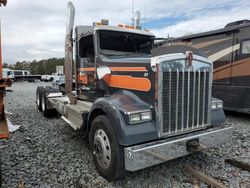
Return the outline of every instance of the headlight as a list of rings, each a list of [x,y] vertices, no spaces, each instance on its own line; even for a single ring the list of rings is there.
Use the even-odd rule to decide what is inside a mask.
[[[211,105],[212,109],[216,109],[217,107],[217,106],[216,102],[212,102],[212,107]]]
[[[134,124],[144,122],[153,120],[152,119],[152,115],[151,111],[142,111],[140,112],[131,112],[128,114],[129,118],[129,124]]]
[[[150,112],[145,112],[141,113],[141,120],[145,121],[146,120],[151,120],[151,112],[149,111]]]
[[[131,114],[130,117],[130,122],[137,122],[141,120],[141,115],[139,114]]]
[[[211,108],[214,109],[222,109],[223,107],[223,101],[219,100],[213,100],[212,103]]]
[[[218,104],[217,102],[217,108],[223,108],[223,102],[219,102]]]

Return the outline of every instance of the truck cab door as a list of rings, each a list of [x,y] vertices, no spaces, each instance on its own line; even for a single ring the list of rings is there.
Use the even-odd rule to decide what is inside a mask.
[[[77,40],[78,46],[77,44],[78,48],[76,49],[77,57],[76,59],[77,63],[77,78],[76,76],[77,84],[77,93],[80,99],[94,100],[96,91],[96,74],[95,57],[94,42],[93,35],[86,35],[88,36],[83,36],[78,42]]]

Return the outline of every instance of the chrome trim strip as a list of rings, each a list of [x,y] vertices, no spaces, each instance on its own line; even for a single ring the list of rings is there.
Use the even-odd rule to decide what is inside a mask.
[[[207,130],[205,131],[193,132],[184,136],[179,136],[172,138],[161,140],[143,144],[138,145],[124,148],[125,169],[129,171],[134,171],[142,169],[151,166],[167,161],[183,156],[190,154],[191,152],[188,151],[186,146],[188,141],[196,139],[202,145],[206,147],[210,147],[223,144],[231,140],[232,138],[232,127],[225,127],[227,128],[213,129]]]
[[[198,94],[197,99],[198,97],[197,104],[197,125],[196,125],[198,128],[199,124],[199,118],[200,104],[200,68],[198,71]]]
[[[171,109],[171,97],[172,99],[171,92],[172,92],[171,87],[171,69],[169,66],[169,135],[171,132],[171,112],[172,114]]]
[[[195,115],[194,117],[195,107],[195,93],[196,79],[196,72],[194,69],[193,75],[194,73],[194,77],[193,80],[194,78],[193,87],[193,110],[192,125],[192,130],[194,127],[194,121]]]
[[[182,74],[182,122],[181,131],[183,131],[184,127],[184,87],[185,73],[183,69]]]
[[[204,78],[203,93],[203,107],[202,122],[202,126],[204,126],[204,125],[205,121],[204,123],[205,117],[205,104],[206,94],[205,96],[206,92],[206,71],[204,68]]]
[[[158,108],[156,109],[158,113],[158,119],[156,119],[157,124],[158,123],[157,127],[158,125],[159,131],[158,129],[159,137],[162,137],[163,135],[163,111],[162,107],[163,108],[162,104],[163,104],[163,76],[162,72],[163,72],[162,64],[159,64],[158,69],[158,73],[157,71],[158,77],[158,84],[157,82],[158,88],[157,86],[158,92],[157,90],[158,94],[158,97],[157,95],[158,99]]]
[[[129,115],[140,113],[149,112],[153,112],[151,110],[147,109],[143,110],[139,110],[135,111],[124,112],[124,114]],[[152,108],[152,107],[151,106],[151,108]]]
[[[211,125],[211,112],[212,108],[211,110],[212,100],[212,89],[213,73],[213,64],[211,64],[209,68],[210,68],[209,71],[209,88],[208,103],[208,119],[207,124]]]
[[[189,69],[187,70],[188,74],[188,87],[187,102],[187,119],[186,128],[188,131],[189,127],[189,116],[190,102],[190,70]]]
[[[175,116],[176,119],[175,132],[179,131],[178,130],[178,105],[179,91],[179,72],[178,67],[176,71],[177,75],[177,79],[176,92],[176,118]]]

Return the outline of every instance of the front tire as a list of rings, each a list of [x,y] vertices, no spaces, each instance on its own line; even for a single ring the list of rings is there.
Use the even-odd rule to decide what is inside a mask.
[[[105,178],[109,181],[120,179],[125,176],[125,171],[123,151],[122,147],[120,146],[116,135],[112,127],[110,122],[106,116],[104,115],[100,115],[94,119],[91,126],[90,135],[90,144],[91,150],[93,157],[94,163],[98,172]]]

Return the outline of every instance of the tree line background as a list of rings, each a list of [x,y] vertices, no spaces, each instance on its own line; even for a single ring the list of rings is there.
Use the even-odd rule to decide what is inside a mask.
[[[30,62],[25,61],[21,62],[17,62],[14,64],[10,64],[4,63],[3,66],[4,68],[8,68],[16,70],[26,70],[31,71],[29,72],[33,75],[39,74],[37,75],[44,74],[51,74],[56,72],[56,66],[63,66],[64,64],[64,58],[49,58],[51,59],[46,59],[38,61],[34,60]]]

